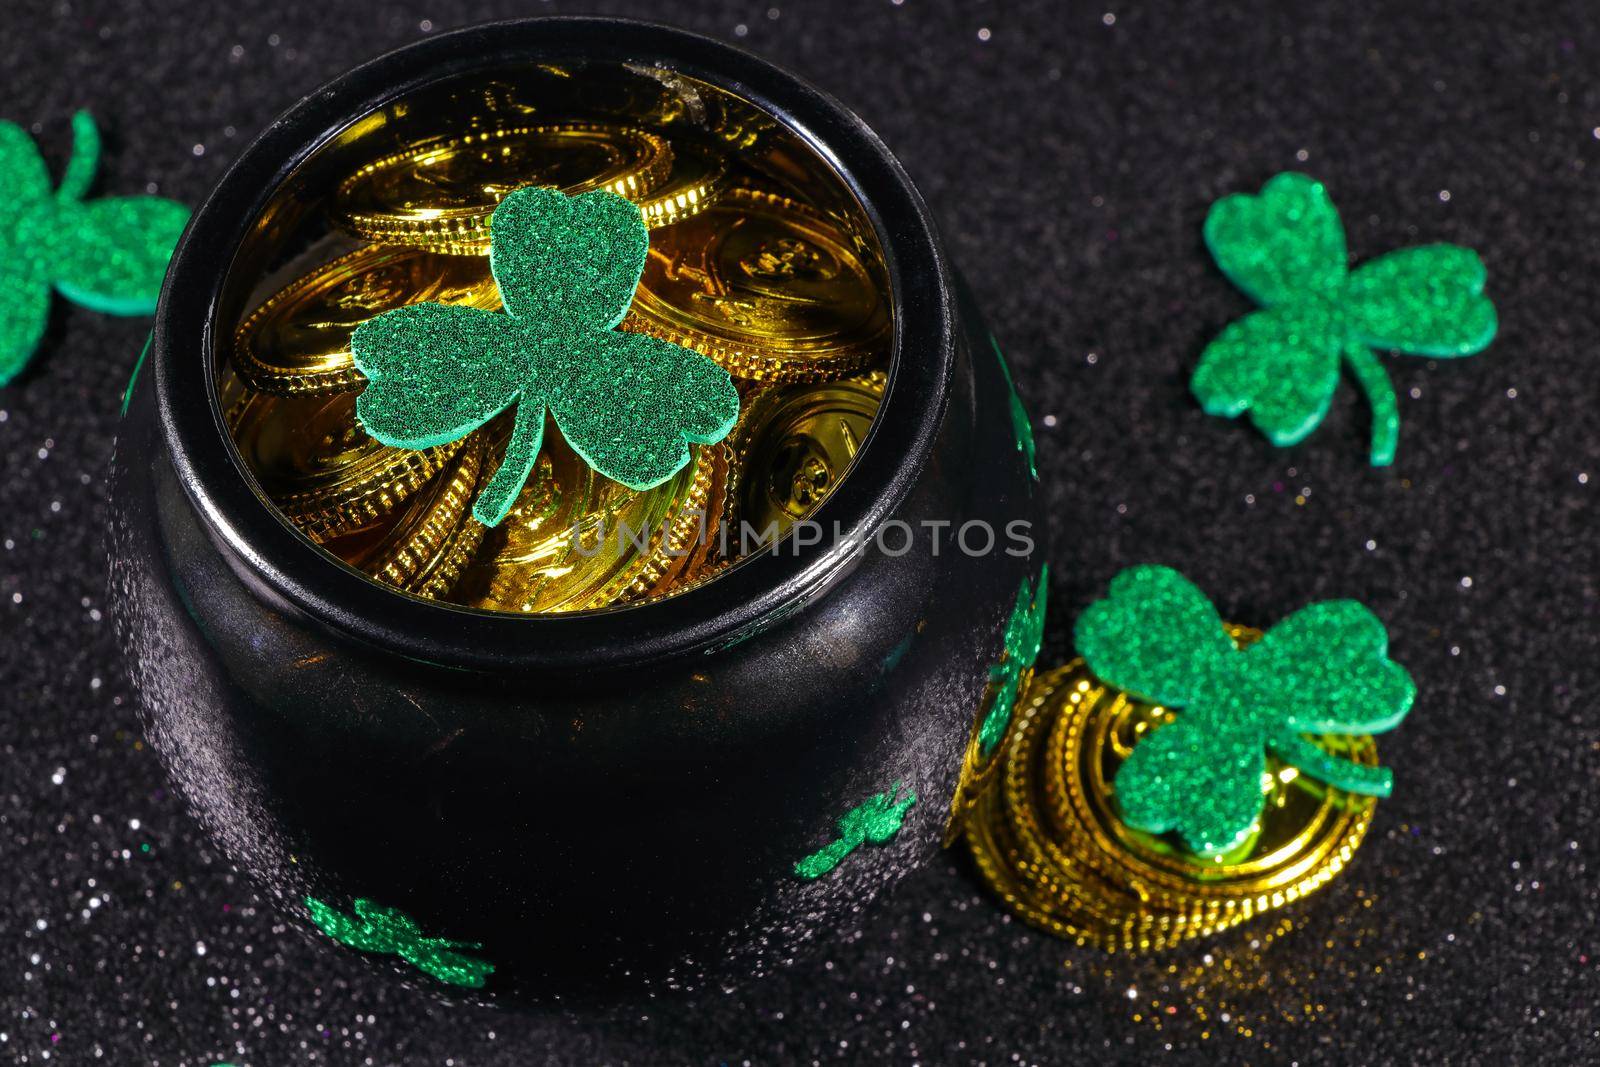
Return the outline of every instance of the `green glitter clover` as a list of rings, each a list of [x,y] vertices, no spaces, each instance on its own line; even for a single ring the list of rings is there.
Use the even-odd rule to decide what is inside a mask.
[[[997,338],[991,333],[989,338],[1009,391],[1009,404],[1017,450],[1024,455],[1032,481],[1038,481],[1035,444],[1029,417],[1017,390]]]
[[[1192,851],[1210,857],[1227,851],[1246,839],[1263,806],[1264,747],[1308,775],[1349,792],[1385,797],[1393,787],[1388,768],[1359,765],[1327,754],[1303,734],[1363,735],[1384,732],[1398,725],[1412,706],[1416,690],[1406,670],[1386,657],[1387,634],[1380,620],[1355,600],[1319,602],[1299,610],[1242,651],[1235,646],[1210,600],[1175,569],[1141,565],[1121,572],[1111,583],[1109,597],[1090,606],[1076,623],[1076,646],[1091,670],[1107,683],[1141,699],[1179,710],[1177,718],[1140,741],[1115,775],[1114,792],[1125,823],[1151,833],[1177,832]]]
[[[840,836],[822,849],[807,856],[795,864],[795,873],[805,879],[814,880],[830,872],[847,856],[864,843],[883,844],[896,835],[901,828],[905,813],[917,800],[916,794],[908,790],[904,797],[897,799],[901,784],[896,782],[889,792],[877,794],[841,817],[838,822]]]
[[[1217,201],[1206,216],[1203,236],[1220,269],[1264,309],[1231,323],[1205,350],[1191,380],[1191,389],[1207,413],[1233,418],[1249,410],[1252,422],[1276,445],[1287,446],[1303,440],[1322,422],[1336,390],[1341,358],[1367,396],[1372,412],[1370,463],[1379,467],[1393,462],[1400,428],[1395,390],[1372,348],[1443,358],[1473,355],[1488,345],[1498,328],[1495,307],[1483,293],[1486,267],[1473,250],[1447,244],[1418,246],[1389,253],[1350,272],[1343,225],[1323,185],[1299,173],[1282,173],[1268,181],[1257,196],[1236,194]]]
[[[1047,594],[1048,564],[1040,572],[1037,587],[1031,586],[1027,577],[1022,580],[1017,599],[1004,631],[1003,657],[989,669],[994,695],[989,710],[979,729],[979,751],[984,758],[990,756],[1003,738],[1012,716],[1022,673],[1035,664],[1042,644]]]
[[[361,951],[397,955],[420,970],[445,983],[468,988],[481,988],[495,968],[492,963],[455,951],[461,949],[479,949],[482,945],[422,936],[416,921],[397,909],[380,905],[364,898],[353,901],[356,918],[345,915],[323,902],[307,895],[305,903],[316,926],[333,939]]]
[[[500,465],[474,503],[473,515],[486,525],[496,525],[509,510],[532,470],[541,445],[547,407],[570,446],[600,473],[638,491],[662,484],[689,462],[688,443],[712,444],[726,436],[738,417],[739,397],[727,371],[699,353],[666,341],[614,330],[626,314],[644,266],[649,238],[638,208],[613,192],[599,191],[569,197],[551,188],[526,187],[506,196],[491,217],[490,265],[506,312],[420,302],[386,312],[360,325],[350,341],[355,364],[370,382],[357,400],[357,416],[369,434],[383,444],[419,450],[458,439],[516,404],[515,426]]]
[[[46,329],[52,288],[68,299],[94,311],[125,316],[153,313],[167,265],[190,214],[186,206],[152,195],[83,200],[96,174],[101,143],[93,118],[85,111],[72,118],[74,145],[59,187],[53,190],[46,165],[31,137],[17,124],[0,120],[0,188],[6,192],[0,211],[0,387],[8,383],[27,366]]]

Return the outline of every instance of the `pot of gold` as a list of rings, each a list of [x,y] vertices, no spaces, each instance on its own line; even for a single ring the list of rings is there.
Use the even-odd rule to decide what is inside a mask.
[[[997,349],[952,274],[923,205],[897,162],[857,117],[798,79],[734,48],[655,25],[579,17],[494,24],[432,38],[360,67],[296,104],[243,153],[195,218],[173,259],[148,356],[132,383],[115,465],[112,540],[117,626],[154,745],[219,845],[306,929],[454,994],[539,1001],[611,1000],[752,975],[849,931],[873,897],[936,855],[1017,589],[1040,573],[1032,437]]]

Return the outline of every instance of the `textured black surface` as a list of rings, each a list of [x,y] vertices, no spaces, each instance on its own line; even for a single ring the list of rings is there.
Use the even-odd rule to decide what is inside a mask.
[[[427,32],[493,16],[587,10],[655,16],[743,43],[835,92],[879,131],[917,180],[1008,352],[1038,430],[1041,474],[1057,521],[1046,662],[1065,656],[1070,619],[1126,563],[1166,561],[1193,576],[1233,619],[1266,624],[1311,599],[1353,595],[1378,611],[1421,689],[1417,711],[1381,746],[1399,781],[1353,867],[1328,891],[1272,920],[1155,961],[1112,959],[1050,941],[1003,917],[952,856],[878,906],[867,936],[759,986],[599,1027],[449,1006],[283,927],[209,848],[142,746],[103,612],[102,487],[122,387],[146,326],[58,307],[40,361],[0,396],[0,1037],[0,1061],[176,1065],[852,1062],[1053,1063],[1204,1056],[1254,1060],[1578,1062],[1600,1050],[1600,896],[1593,867],[1600,807],[1600,434],[1596,258],[1600,27],[1590,4],[1237,5],[936,4],[932,1],[677,5],[283,3],[256,5],[12,2],[0,16],[2,115],[33,127],[59,167],[73,107],[91,107],[108,133],[102,191],[153,191],[197,202],[245,140],[291,100],[359,60]],[[1452,240],[1481,250],[1504,325],[1486,355],[1449,364],[1389,357],[1404,420],[1398,464],[1384,472],[1365,466],[1366,412],[1346,383],[1324,428],[1296,450],[1276,452],[1249,428],[1202,415],[1185,385],[1204,340],[1248,305],[1209,264],[1198,233],[1208,203],[1293,166],[1328,181],[1359,260],[1419,240]]]

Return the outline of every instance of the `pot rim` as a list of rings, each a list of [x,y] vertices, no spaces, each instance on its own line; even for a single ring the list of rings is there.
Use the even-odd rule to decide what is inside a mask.
[[[649,22],[599,17],[543,17],[481,24],[415,42],[361,65],[291,106],[243,151],[193,218],[173,257],[158,306],[152,346],[157,418],[180,484],[229,564],[253,589],[358,642],[420,661],[480,671],[587,670],[638,666],[696,651],[708,652],[740,642],[815,601],[858,554],[855,549],[899,509],[928,460],[948,401],[955,356],[954,305],[948,267],[926,207],[896,159],[857,115],[809,84],[748,52],[703,36]],[[712,581],[667,599],[629,607],[556,615],[490,613],[414,597],[381,585],[318,550],[257,493],[224,425],[213,372],[217,313],[228,272],[250,228],[282,181],[341,129],[403,95],[480,70],[578,56],[595,62],[642,63],[676,71],[736,93],[773,115],[829,164],[861,203],[882,244],[893,312],[894,338],[889,377],[880,412],[849,472],[811,518],[844,536],[801,547],[784,540],[753,555]]]

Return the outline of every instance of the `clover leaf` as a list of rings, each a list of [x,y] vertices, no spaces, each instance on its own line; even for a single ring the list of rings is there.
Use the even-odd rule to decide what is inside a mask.
[[[190,215],[187,207],[170,200],[149,196],[84,200],[98,165],[101,141],[91,115],[80,111],[73,116],[74,146],[59,187],[53,190],[45,163],[31,137],[15,123],[0,121],[0,185],[6,198],[0,204],[0,329],[0,385],[5,385],[26,367],[42,338],[48,318],[52,289],[86,308],[114,315],[145,315],[154,311],[170,257]]]
[[[1230,324],[1205,350],[1191,380],[1192,391],[1207,413],[1233,418],[1245,413],[1276,446],[1295,445],[1321,424],[1336,390],[1341,362],[1349,368],[1372,408],[1371,463],[1377,467],[1393,462],[1399,433],[1398,408],[1392,384],[1373,351],[1374,347],[1443,359],[1473,355],[1488,345],[1498,328],[1495,307],[1483,293],[1486,269],[1476,252],[1443,243],[1403,249],[1349,271],[1344,228],[1323,185],[1302,174],[1282,173],[1268,181],[1258,195],[1233,194],[1214,203],[1204,223],[1204,238],[1222,272],[1264,308]]]
[[[908,790],[904,797],[899,796],[900,785],[897,781],[889,792],[876,794],[841,817],[838,822],[839,836],[822,849],[807,856],[795,864],[795,872],[804,879],[813,880],[830,872],[846,857],[864,843],[883,844],[896,835],[901,828],[906,811],[918,800],[915,793]]]
[[[979,751],[984,758],[991,755],[1004,736],[1012,716],[1023,672],[1032,667],[1037,659],[1042,643],[1047,595],[1048,565],[1041,568],[1037,586],[1032,586],[1027,578],[1023,579],[1011,614],[1004,629],[1003,652],[1000,661],[990,667],[990,679],[995,694],[979,729]]]
[[[505,312],[430,303],[413,304],[382,313],[358,327],[350,341],[355,364],[370,381],[356,403],[357,417],[370,435],[385,444],[419,450],[458,439],[515,404],[515,424],[501,464],[474,503],[473,514],[486,525],[496,525],[509,510],[536,462],[548,409],[569,445],[600,473],[638,491],[660,485],[688,463],[688,443],[712,444],[727,434],[738,417],[739,397],[727,372],[702,354],[669,342],[614,330],[627,312],[648,252],[648,235],[637,206],[605,190],[570,197],[552,189],[527,187],[507,195],[491,217],[490,263]]]
[[[482,945],[423,936],[415,920],[400,910],[363,899],[353,901],[354,918],[313,897],[307,896],[305,902],[315,926],[334,939],[360,951],[397,955],[420,970],[445,983],[470,988],[481,988],[495,968],[492,963],[461,953],[460,949],[479,949]]]
[[[1154,833],[1176,831],[1191,850],[1209,856],[1228,851],[1245,839],[1261,811],[1265,748],[1306,774],[1350,792],[1386,797],[1392,789],[1392,772],[1331,756],[1303,734],[1363,735],[1392,730],[1410,710],[1416,692],[1407,671],[1387,658],[1387,635],[1381,622],[1357,601],[1324,601],[1299,610],[1245,649],[1236,648],[1211,602],[1181,574],[1166,567],[1140,566],[1123,571],[1111,582],[1109,597],[1090,606],[1077,621],[1076,644],[1091,671],[1104,681],[1139,698],[1178,710],[1176,719],[1140,740],[1114,777],[1114,791],[1123,820],[1132,827]]]
[[[1017,390],[1006,360],[996,337],[991,333],[989,337],[991,347],[995,354],[1008,390],[1010,410],[1017,450],[1024,457],[1032,483],[1038,481],[1038,474],[1035,443],[1028,414]]]

